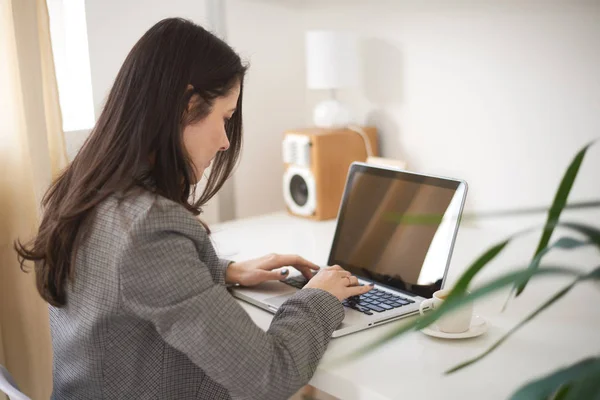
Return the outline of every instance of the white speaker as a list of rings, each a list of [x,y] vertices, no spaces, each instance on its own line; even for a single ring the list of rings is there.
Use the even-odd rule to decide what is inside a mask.
[[[293,215],[319,220],[335,218],[337,214],[349,166],[354,161],[364,161],[368,158],[364,140],[368,140],[372,149],[377,155],[377,137],[376,130],[372,127],[365,127],[365,139],[352,129],[344,128],[311,128],[289,131],[285,133],[282,146],[283,158],[285,169],[283,176],[283,197],[288,210]]]

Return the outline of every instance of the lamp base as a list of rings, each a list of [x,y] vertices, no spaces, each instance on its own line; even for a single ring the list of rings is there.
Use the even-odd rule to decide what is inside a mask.
[[[330,100],[325,100],[317,104],[313,112],[313,121],[316,126],[321,127],[328,127],[345,126],[351,123],[350,110],[338,101],[332,99]]]

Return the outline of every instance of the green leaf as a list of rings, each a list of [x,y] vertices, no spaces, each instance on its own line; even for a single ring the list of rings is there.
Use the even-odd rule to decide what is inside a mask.
[[[551,207],[548,213],[546,224],[536,250],[534,254],[533,259],[546,248],[561,214],[566,204],[568,197],[586,153],[588,149],[595,141],[593,141],[580,150],[571,163],[566,171],[560,184]],[[523,291],[527,283],[527,280],[517,287],[516,296],[519,296]]]
[[[465,292],[473,278],[491,261],[497,257],[505,248],[509,243],[519,237],[536,230],[536,228],[527,228],[512,235],[508,238],[492,246],[469,266],[457,281],[450,296],[458,296]],[[576,223],[569,223],[555,222],[559,226],[564,226],[576,231],[586,236],[595,243],[600,240],[600,231],[593,227]],[[573,239],[567,239],[564,241],[558,241],[554,246],[558,248],[562,248],[567,249],[575,243],[584,243]],[[537,269],[542,258],[549,250],[543,250],[544,253],[533,259],[530,265],[530,269]],[[516,283],[514,288],[518,287]]]
[[[583,399],[596,400],[600,400],[600,367],[598,368],[592,369],[581,378],[571,383],[567,395],[565,396],[565,400],[578,400]]]
[[[473,278],[509,244],[513,240],[522,235],[532,232],[535,228],[529,228],[516,233],[503,241],[496,244],[490,248],[469,266],[456,283],[451,294],[457,296],[465,292]],[[599,238],[593,237],[594,233],[594,228],[575,223],[569,223],[568,227],[578,231],[586,235],[592,235],[591,240],[600,240],[600,232],[598,232]],[[554,246],[561,248],[568,248],[576,243],[583,243],[574,239],[565,239],[565,241],[560,241]],[[537,269],[542,257],[550,250],[547,250],[532,261],[529,267],[532,269]],[[505,308],[511,295],[503,307]],[[563,225],[561,222],[557,225]],[[515,288],[518,286],[515,283]]]
[[[584,225],[576,223],[564,222],[559,224],[570,229],[577,231],[582,234],[586,236],[594,243],[600,248],[600,229],[588,225]]]
[[[533,276],[556,275],[563,275],[578,276],[578,272],[571,269],[556,267],[546,267],[541,269],[531,270],[526,268],[518,271],[505,274],[473,290],[469,293],[463,293],[459,295],[455,295],[453,290],[439,309],[434,310],[415,320],[410,321],[360,349],[341,360],[356,358],[409,331],[423,329],[436,321],[445,314],[454,310],[466,304],[488,295],[511,284],[521,282]]]
[[[600,231],[594,227],[578,223],[568,222],[558,222],[557,226],[565,227],[580,233],[590,239],[591,242],[600,248]],[[541,250],[539,254],[534,257],[530,263],[529,268],[534,269],[538,268],[542,258],[552,249],[557,248],[569,249],[575,247],[569,247],[569,242],[562,242],[559,240],[554,244]],[[515,285],[509,294],[501,311],[505,310],[513,293],[518,290],[519,286]],[[584,243],[583,241],[578,243]]]
[[[544,256],[552,250],[555,249],[560,249],[571,250],[591,244],[592,242],[583,241],[576,239],[568,237],[561,238],[551,245],[543,249],[532,261],[528,267],[530,269],[536,269],[538,268],[542,258]]]
[[[559,267],[547,267],[543,269],[533,270],[524,269],[505,274],[473,290],[469,293],[463,292],[459,294],[453,290],[439,308],[433,311],[428,313],[415,322],[415,329],[419,330],[424,328],[435,322],[442,316],[466,304],[488,295],[513,283],[517,282],[521,282],[535,275],[571,275],[578,276],[577,271]]]
[[[571,385],[567,384],[560,386],[552,398],[552,400],[565,400],[571,388]]]
[[[461,276],[453,288],[454,295],[459,295],[465,292],[469,284],[478,272],[482,270],[484,266],[494,259],[508,244],[514,237],[514,236],[493,246],[489,249],[476,260],[473,262]]]
[[[593,357],[581,361],[568,367],[556,371],[551,374],[527,384],[519,389],[512,395],[511,400],[519,400],[546,399],[564,385],[582,378],[593,376],[597,378],[600,373],[600,357]],[[592,399],[595,398],[591,396],[585,397],[572,397],[575,388],[571,386],[566,394],[567,398],[578,399]]]
[[[512,235],[508,238],[492,246],[471,264],[465,271],[458,280],[455,285],[450,296],[458,296],[465,292],[473,278],[491,261],[497,257],[511,241],[519,237],[535,230],[537,228],[528,228]]]
[[[487,350],[478,356],[462,363],[445,372],[446,374],[450,374],[466,367],[480,360],[485,357],[497,348],[514,333],[567,293],[577,284],[582,281],[589,280],[600,280],[600,265],[591,272],[585,275],[580,276],[564,288],[555,294],[519,323],[510,330]],[[564,237],[563,243],[567,243],[571,240],[573,241],[572,245],[576,247],[583,245],[583,242],[576,243],[578,241]],[[531,273],[536,270],[528,269]]]
[[[585,242],[570,238],[562,238],[553,244],[543,249],[530,263],[528,267],[530,269],[537,269],[543,257],[552,250],[557,248],[570,250],[573,249],[590,244],[590,242]],[[518,289],[518,285],[515,285],[509,294],[501,311],[505,311],[509,301],[512,296],[512,293]],[[572,228],[577,230],[577,224],[572,224]]]

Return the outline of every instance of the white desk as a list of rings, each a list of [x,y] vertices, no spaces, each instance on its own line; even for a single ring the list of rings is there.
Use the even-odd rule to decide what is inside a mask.
[[[432,338],[420,332],[411,332],[353,362],[334,366],[333,361],[405,322],[398,321],[332,340],[324,357],[310,384],[341,399],[506,399],[516,389],[528,380],[593,354],[600,354],[600,286],[592,284],[580,285],[560,301],[514,335],[491,355],[473,366],[448,376],[443,375],[443,371],[482,352],[558,288],[562,287],[568,280],[560,278],[548,278],[531,282],[519,298],[511,302],[507,311],[501,314],[500,309],[506,297],[507,291],[475,304],[476,313],[485,317],[491,327],[486,334],[477,338],[458,341],[451,341]],[[215,246],[221,256],[241,260],[258,257],[270,252],[299,254],[320,265],[326,264],[335,227],[334,221],[314,222],[289,216],[283,212],[264,216],[220,224],[212,227]],[[462,226],[455,247],[447,287],[452,285],[465,267],[494,241],[505,238],[498,228],[479,228]],[[535,249],[537,235],[529,237],[510,246],[500,260],[489,265],[484,272],[483,279],[508,270],[508,266],[524,265]],[[600,256],[591,250],[576,256],[566,253],[558,257],[548,257],[553,262],[569,261],[587,270],[600,263]],[[267,330],[273,316],[255,306],[240,302],[251,317],[261,328]]]

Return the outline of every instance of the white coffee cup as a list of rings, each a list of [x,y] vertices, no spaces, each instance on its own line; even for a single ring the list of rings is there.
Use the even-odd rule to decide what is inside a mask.
[[[446,333],[460,333],[465,332],[470,328],[473,311],[473,307],[472,303],[468,303],[449,313],[444,315],[435,322],[439,330]],[[436,291],[433,295],[433,298],[423,301],[420,305],[419,313],[423,316],[425,308],[435,309],[441,307],[440,306],[450,293],[450,290],[445,289]]]

